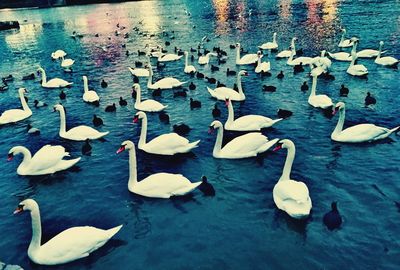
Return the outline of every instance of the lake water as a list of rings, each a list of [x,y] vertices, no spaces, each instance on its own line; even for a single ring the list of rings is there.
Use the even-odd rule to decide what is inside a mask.
[[[215,136],[206,132],[213,119],[211,111],[215,103],[206,90],[207,82],[183,74],[183,61],[168,63],[164,69],[155,72],[157,78],[172,75],[183,81],[191,80],[198,86],[184,98],[174,98],[171,90],[164,91],[160,100],[167,106],[172,125],[161,124],[157,114],[149,114],[149,138],[171,131],[173,123],[184,122],[193,128],[187,137],[192,141],[202,139],[192,155],[174,158],[161,158],[138,152],[139,180],[154,172],[181,173],[196,182],[205,174],[216,189],[216,197],[206,197],[199,191],[195,191],[192,198],[168,200],[147,199],[132,194],[127,190],[128,172],[128,154],[114,154],[122,141],[129,139],[137,144],[140,127],[131,123],[135,112],[131,95],[132,79],[127,67],[146,58],[135,53],[146,44],[163,44],[168,39],[172,44],[166,47],[172,53],[174,46],[184,49],[195,47],[205,34],[211,39],[205,45],[209,50],[218,45],[229,53],[228,62],[211,75],[210,66],[197,68],[231,87],[236,79],[225,75],[226,67],[236,69],[233,50],[228,45],[240,41],[245,50],[256,52],[257,46],[272,39],[273,32],[277,31],[280,50],[286,48],[294,35],[298,37],[297,48],[303,48],[305,56],[317,56],[322,49],[336,52],[342,26],[347,28],[349,36],[360,37],[359,49],[376,48],[383,39],[388,54],[400,59],[400,4],[397,0],[377,1],[291,1],[287,0],[277,1],[177,1],[151,1],[12,11],[0,11],[0,20],[20,20],[21,30],[0,31],[0,76],[11,74],[16,78],[7,91],[0,93],[0,111],[20,106],[16,88],[26,86],[33,115],[27,120],[0,128],[0,152],[3,157],[0,179],[0,260],[30,269],[48,269],[30,262],[26,252],[32,235],[29,215],[13,216],[12,212],[21,200],[28,197],[36,199],[40,205],[45,240],[70,226],[91,225],[106,229],[124,223],[123,229],[104,247],[85,259],[51,269],[398,269],[400,262],[400,236],[399,211],[394,202],[400,200],[400,145],[398,136],[375,144],[351,145],[336,143],[329,139],[338,118],[329,119],[307,104],[308,93],[299,91],[303,81],[312,82],[306,72],[294,75],[291,67],[271,56],[272,76],[261,79],[252,70],[243,81],[247,101],[234,105],[237,116],[254,113],[275,117],[278,108],[290,109],[294,113],[292,117],[265,131],[269,138],[291,138],[298,149],[291,176],[308,184],[313,204],[311,218],[301,225],[276,209],[272,197],[272,190],[282,171],[286,150],[267,154],[255,159],[233,160],[219,160],[211,157]],[[66,91],[67,99],[61,102],[68,109],[67,125],[90,124],[94,113],[102,117],[105,123],[101,130],[110,132],[105,141],[92,141],[93,151],[92,156],[83,156],[78,168],[42,178],[19,177],[16,172],[20,157],[9,163],[5,162],[9,149],[16,145],[24,145],[34,152],[47,143],[64,145],[73,157],[81,156],[82,143],[63,140],[58,135],[59,115],[52,112],[52,105],[60,102],[59,91],[41,88],[39,81],[21,81],[22,76],[36,71],[39,64],[45,69],[49,78],[58,77],[74,82],[74,86]],[[336,77],[334,81],[319,80],[318,91],[327,94],[335,101],[345,101],[347,106],[346,126],[366,122],[389,127],[400,125],[399,71],[375,65],[371,59],[359,59],[369,70],[368,81],[346,75],[348,63],[334,62],[331,73]],[[344,220],[341,230],[328,231],[322,223],[322,216],[329,210],[331,201],[337,201]],[[101,99],[100,107],[89,106],[82,101],[82,75],[88,75],[90,88],[96,89]],[[63,48],[75,62],[73,73],[64,73],[58,63],[51,60],[50,53]],[[363,103],[367,91],[371,91],[378,101],[374,108],[365,108]],[[28,123],[41,129],[41,136],[30,137],[25,130]],[[114,35],[117,23],[126,28],[129,38]],[[202,101],[202,109],[190,110],[189,97]],[[338,97],[341,83],[347,85],[351,92],[347,98]],[[34,98],[46,102],[50,107],[33,109]],[[275,93],[262,93],[262,84],[277,86]],[[117,112],[105,114],[104,107],[117,102]],[[144,78],[140,80],[145,98],[151,97]],[[118,107],[120,95],[129,100],[128,107]],[[223,103],[217,102],[222,112],[221,120],[225,121],[227,112]],[[70,36],[74,30],[83,34],[83,38],[74,40]],[[174,33],[174,40],[162,36],[162,30]],[[283,81],[275,78],[281,69],[285,74]],[[136,26],[147,35],[140,35],[131,29]],[[102,78],[108,82],[108,88],[100,88]],[[125,54],[126,49],[132,53],[128,58]],[[101,46],[107,46],[107,52],[102,51]]]

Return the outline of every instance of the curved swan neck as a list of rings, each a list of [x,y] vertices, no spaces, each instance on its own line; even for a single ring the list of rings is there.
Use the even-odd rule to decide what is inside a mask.
[[[136,106],[140,104],[141,102],[141,88],[139,85],[136,90],[136,99],[135,104]]]
[[[31,111],[25,99],[24,94],[22,91],[19,95],[21,104],[24,111],[31,112]]]
[[[228,118],[226,123],[230,123],[234,122],[234,113],[233,106],[231,101],[229,101],[228,108]]]
[[[148,60],[149,74],[147,85],[147,87],[151,87],[153,83],[152,82],[153,73],[150,59],[148,56]]]
[[[291,53],[289,58],[287,62],[288,64],[292,62],[293,60],[293,56],[294,58],[295,51],[294,47],[292,48],[291,49]]]
[[[241,95],[243,95],[243,92],[241,78],[241,76],[238,72],[237,79],[238,93]]]
[[[216,140],[213,151],[213,155],[218,155],[218,154],[221,150],[222,145],[223,133],[223,128],[222,126],[218,128],[218,131]]]
[[[293,162],[294,161],[295,153],[295,148],[294,143],[287,148],[287,156],[285,162],[283,171],[279,181],[284,180],[289,180]]]
[[[377,55],[376,59],[380,59],[381,55],[381,53],[383,45],[381,43],[379,46],[378,57]]]
[[[28,251],[29,252],[35,249],[38,249],[41,245],[41,239],[42,233],[41,224],[40,211],[38,207],[36,207],[30,211],[32,223],[32,236],[31,241],[29,246]]]
[[[133,190],[133,188],[137,182],[137,169],[136,152],[135,147],[131,147],[133,148],[129,149],[129,175],[128,188],[129,190]]]
[[[28,164],[30,161],[32,157],[31,153],[26,147],[20,146],[19,146],[14,153],[15,154],[19,154],[19,153],[23,155],[23,159],[20,165],[20,166],[24,166]]]
[[[60,135],[66,132],[66,117],[64,108],[61,108],[63,109],[59,111],[60,115],[60,128],[59,133]]]
[[[313,76],[312,85],[310,96],[314,96],[316,95],[316,91],[317,81],[318,76]]]
[[[140,137],[139,141],[138,146],[141,147],[145,144],[146,144],[147,128],[147,116],[144,116],[142,120],[142,123]]]
[[[340,109],[339,112],[339,119],[335,128],[333,132],[334,134],[338,134],[339,133],[343,130],[343,127],[345,119],[345,109]]]
[[[341,45],[344,41],[346,32],[344,31],[343,30],[341,37],[340,43]]]
[[[295,48],[295,40],[293,39],[292,38],[291,45],[292,50],[296,51]]]

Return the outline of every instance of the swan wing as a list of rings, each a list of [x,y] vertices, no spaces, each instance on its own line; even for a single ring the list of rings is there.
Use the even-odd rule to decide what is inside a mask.
[[[92,102],[100,100],[99,99],[99,97],[95,91],[91,90],[89,91],[85,93],[84,93],[83,97],[84,101],[88,102]]]
[[[241,57],[239,62],[245,64],[249,64],[256,63],[258,60],[258,58],[257,54],[247,54]]]
[[[386,128],[377,126],[373,124],[360,124],[348,128],[344,130],[339,133],[338,138],[341,140],[339,141],[357,142],[372,141],[381,137],[381,136],[390,132],[390,130]]]
[[[32,158],[30,164],[30,168],[35,170],[36,171],[41,171],[52,167],[58,164],[65,156],[69,156],[69,153],[64,150],[66,149],[62,146],[58,145],[57,146],[45,145],[38,151],[35,154]]]
[[[232,124],[231,127],[233,127],[237,129],[258,130],[266,124],[272,122],[273,120],[267,117],[259,115],[247,115],[236,119]]]
[[[32,115],[32,112],[19,109],[12,109],[3,112],[0,117],[0,124],[4,124],[12,122],[16,122],[24,119]]]
[[[275,56],[278,58],[289,58],[291,55],[291,50],[285,50],[280,52]],[[296,55],[295,53],[294,55]]]
[[[54,78],[52,79],[46,82],[48,83],[45,84],[52,85],[68,85],[72,83],[70,83],[65,80],[58,78]]]
[[[128,68],[132,75],[139,77],[148,77],[149,75],[149,70],[144,68],[132,68],[128,67]]]
[[[218,99],[223,100],[227,99],[225,98],[229,98],[232,100],[241,100],[240,94],[236,91],[233,89],[226,87],[219,87],[215,89],[214,90],[209,89],[210,94]],[[211,94],[210,90],[213,92]]]
[[[307,201],[309,197],[309,191],[307,185],[302,182],[291,180],[280,180],[275,186],[273,191],[274,195],[274,196],[278,196],[281,200],[285,201],[286,200],[293,200],[299,203],[303,203]]]
[[[221,150],[222,151],[227,154],[243,154],[256,151],[264,144],[268,142],[268,138],[260,133],[254,133],[249,133],[238,137],[227,143]]]
[[[157,101],[153,100],[149,99],[151,100],[146,100],[141,102],[139,105],[135,106],[136,109],[146,111],[158,111],[163,110],[166,106]]]
[[[189,144],[189,140],[175,133],[167,133],[169,134],[164,134],[157,137],[146,143],[146,148],[149,150],[157,151],[159,152],[181,147]]]
[[[66,132],[66,133],[68,137],[72,137],[75,139],[97,138],[98,136],[102,134],[102,133],[91,127],[83,125],[72,128]],[[106,133],[108,132],[103,132]]]
[[[311,105],[315,107],[326,108],[327,108],[333,105],[331,98],[326,95],[317,95],[313,96],[310,96],[308,100]]]

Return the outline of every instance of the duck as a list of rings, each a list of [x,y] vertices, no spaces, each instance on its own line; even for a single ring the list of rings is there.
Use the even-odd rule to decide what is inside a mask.
[[[274,148],[274,152],[283,149],[287,149],[287,155],[284,167],[281,176],[278,181],[275,185],[273,189],[273,199],[277,208],[287,213],[291,217],[295,219],[303,219],[308,217],[310,213],[312,207],[312,203],[307,185],[305,183],[291,179],[291,172],[293,161],[295,157],[295,146],[292,140],[284,139],[279,141],[276,147]]]
[[[9,89],[9,87],[6,81],[4,80],[2,80],[3,85],[0,86],[0,92],[1,92],[5,91]]]
[[[37,128],[31,126],[33,125],[29,124],[27,126],[27,133],[31,135],[40,135],[40,130]]]
[[[148,81],[147,85],[148,89],[170,89],[174,88],[179,87],[186,83],[187,82],[182,82],[177,79],[172,77],[168,77],[161,79],[154,83],[152,81],[153,73],[150,61],[150,58],[148,57],[149,74]]]
[[[103,125],[103,120],[95,114],[93,116],[92,122],[95,127],[97,127]]]
[[[184,72],[188,74],[192,74],[196,73],[197,70],[196,69],[193,65],[189,65],[188,62],[188,55],[189,55],[187,51],[184,52],[185,58],[185,63]]]
[[[75,165],[81,158],[77,158],[69,160],[65,160],[62,158],[71,156],[66,152],[64,147],[59,145],[54,146],[50,145],[45,145],[32,156],[31,152],[27,148],[23,146],[16,146],[10,149],[8,153],[8,161],[11,161],[15,155],[21,154],[23,155],[23,159],[17,170],[18,175],[26,176],[43,175],[52,174],[56,172],[65,170]]]
[[[202,182],[199,186],[198,188],[204,195],[205,196],[215,196],[215,190],[212,184],[209,183],[207,178],[206,176],[202,176]]]
[[[110,133],[108,132],[100,132],[93,128],[88,126],[82,125],[75,127],[72,128],[67,131],[66,128],[66,117],[64,107],[60,104],[58,104],[54,106],[54,111],[58,111],[60,115],[60,123],[59,136],[65,139],[76,141],[84,141],[87,139],[95,140],[96,139],[100,139]]]
[[[51,56],[53,60],[60,59],[58,58],[64,57],[68,54],[65,51],[61,50],[56,50],[55,52],[51,53]]]
[[[390,129],[384,127],[380,127],[373,124],[360,124],[347,128],[343,130],[343,127],[345,119],[345,103],[341,102],[338,102],[335,107],[332,113],[334,115],[339,111],[339,119],[337,124],[334,130],[331,135],[331,139],[338,142],[353,143],[371,142],[387,138],[393,133],[399,130],[400,126]]]
[[[169,156],[181,153],[187,153],[194,149],[194,148],[198,147],[200,140],[191,143],[185,138],[175,133],[171,133],[165,134],[160,135],[148,142],[146,142],[147,130],[147,115],[143,112],[138,112],[135,116],[133,122],[136,123],[140,120],[142,120],[142,124],[140,136],[138,146],[138,148],[150,154],[165,155]]]
[[[195,90],[196,88],[196,86],[192,81],[189,85],[189,89],[191,90]]]
[[[294,52],[294,57],[297,54],[295,45],[295,41],[298,39],[295,37],[293,37],[291,41],[291,44],[289,49],[288,50],[284,50],[280,52],[276,55],[276,58],[289,58],[291,56],[292,50],[293,48]]]
[[[347,70],[345,71],[349,74],[353,76],[364,77],[368,75],[368,71],[366,67],[364,65],[360,64],[355,64],[355,62],[357,58],[356,54],[353,50],[352,55],[352,60]]]
[[[326,95],[316,95],[316,91],[317,81],[318,75],[314,75],[313,78],[310,95],[308,99],[308,103],[312,106],[316,108],[326,109],[333,106],[333,104],[331,98]]]
[[[2,77],[2,81],[5,82],[3,81],[7,82],[10,82],[14,80],[14,78],[12,74],[10,74],[4,77]]]
[[[162,111],[169,106],[166,106],[157,101],[150,99],[143,101],[141,101],[141,88],[139,84],[135,84],[134,83],[133,88],[136,92],[136,100],[134,106],[135,109],[138,110],[148,112],[158,112]]]
[[[161,97],[162,92],[161,89],[156,89],[152,91],[152,96],[155,97]],[[134,97],[136,96],[136,92],[134,90],[132,93],[133,98]]]
[[[240,54],[240,43],[236,43],[236,65],[248,65],[256,63],[258,61],[258,57],[257,54],[245,54],[245,55],[241,57]]]
[[[90,144],[90,140],[88,139],[86,139],[84,145],[82,147],[81,151],[83,155],[91,155],[92,146]]]
[[[389,56],[381,57],[381,53],[384,42],[382,41],[380,41],[380,45],[378,55],[375,60],[374,62],[377,64],[384,66],[393,67],[397,67],[399,60],[393,57]]]
[[[265,73],[270,71],[271,67],[271,63],[269,62],[261,62],[262,55],[261,51],[259,51],[257,52],[258,60],[257,65],[255,69],[255,72],[258,73]]]
[[[168,199],[174,196],[181,196],[191,192],[201,185],[202,181],[192,183],[187,178],[180,174],[164,173],[157,173],[149,176],[142,180],[138,181],[137,176],[137,163],[135,146],[133,141],[125,140],[117,151],[118,154],[128,150],[129,156],[129,173],[128,190],[131,192],[145,197],[154,198]]]
[[[308,91],[309,89],[309,87],[306,81],[305,80],[301,86],[301,91]]]
[[[202,79],[206,76],[204,74],[200,72],[196,72],[196,78],[201,79]]]
[[[180,91],[175,91],[173,94],[174,98],[177,97],[187,97],[187,89],[183,89]]]
[[[294,73],[296,73],[303,72],[304,70],[302,62],[300,62],[300,63],[294,66],[293,69]]]
[[[23,80],[34,80],[36,78],[34,73],[31,73],[31,74],[23,76],[22,79]]]
[[[184,136],[182,135],[186,135],[190,132],[191,128],[187,125],[183,123],[179,124],[174,124],[173,127],[173,131],[179,135]]]
[[[263,85],[262,88],[263,88],[262,90],[266,92],[274,92],[276,91],[276,87],[271,85]]]
[[[306,57],[302,56],[295,59],[293,59],[293,58],[295,54],[295,50],[292,48],[291,54],[287,61],[287,64],[291,66],[295,66],[300,64],[301,62],[304,65],[309,65],[313,60],[313,58],[311,57]]]
[[[276,50],[278,47],[278,45],[276,41],[277,33],[275,33],[277,32],[273,33],[273,40],[272,42],[268,42],[264,43],[260,46],[258,46],[259,49],[264,50]]]
[[[120,97],[119,101],[119,105],[122,106],[127,106],[127,101],[121,97]]]
[[[218,55],[219,54],[215,53],[210,52],[203,56],[200,56],[198,59],[198,64],[203,65],[207,65],[209,63],[211,55],[212,56],[217,57]]]
[[[66,99],[66,95],[64,91],[62,89],[59,95],[59,97],[61,100],[65,100]]]
[[[128,69],[132,75],[132,76],[139,77],[148,77],[149,75],[149,69],[147,68],[142,68],[134,67],[136,68],[128,67]]]
[[[197,108],[201,108],[201,102],[193,99],[194,98],[190,98],[190,108],[193,109]]]
[[[293,115],[293,112],[289,110],[283,109],[278,109],[278,112],[277,113],[278,117],[285,119]]]
[[[323,220],[323,222],[328,229],[330,230],[339,229],[342,223],[342,218],[338,210],[337,206],[337,202],[332,202],[331,205],[331,211],[330,211],[324,215]]]
[[[349,93],[349,89],[347,87],[346,88],[344,84],[342,84],[340,90],[340,96],[343,97],[347,97]]]
[[[47,104],[41,101],[35,100],[34,101],[34,107],[37,108],[49,106]]]
[[[24,88],[19,88],[18,92],[19,94],[20,101],[22,106],[22,109],[12,109],[4,111],[0,116],[0,125],[4,125],[6,124],[18,122],[28,118],[32,115],[32,112],[27,103],[24,96],[28,91]]]
[[[210,124],[209,133],[213,133],[214,130],[218,130],[217,138],[214,146],[213,153],[213,158],[228,159],[237,159],[253,157],[257,156],[257,155],[266,151],[274,145],[279,139],[274,139],[269,141],[267,137],[258,132],[253,132],[237,137],[231,141],[226,144],[222,148],[223,132],[223,126],[221,122],[216,120]]]
[[[365,98],[365,106],[367,106],[376,104],[376,100],[373,96],[372,97],[370,92],[369,92],[367,92],[367,96]]]
[[[218,87],[214,89],[214,90],[208,87],[207,88],[207,89],[211,96],[219,100],[225,101],[226,97],[233,101],[242,101],[246,99],[245,95],[244,95],[242,87],[241,78],[243,76],[248,76],[248,75],[247,71],[243,70],[242,70],[237,74],[237,78],[238,92],[231,88],[225,87]]]
[[[345,48],[353,46],[353,44],[354,40],[352,39],[345,39],[346,31],[346,30],[347,29],[343,28],[341,29],[342,33],[341,39],[338,45],[338,47],[343,48]]]
[[[170,120],[169,115],[163,111],[159,114],[159,119],[160,121],[165,123],[168,124],[169,124]]]
[[[236,119],[235,120],[233,107],[232,103],[229,98],[224,101],[228,109],[228,118],[224,125],[225,130],[234,131],[260,131],[261,129],[268,128],[272,126],[278,122],[282,120],[282,118],[276,119],[272,119],[264,116],[258,115],[248,115],[242,116]]]
[[[89,256],[89,254],[106,244],[122,227],[122,225],[106,230],[101,229],[89,226],[73,227],[61,232],[43,244],[41,237],[42,233],[40,212],[39,207],[36,201],[32,199],[27,199],[20,202],[13,214],[18,214],[24,211],[30,212],[32,223],[32,238],[28,250],[28,256],[32,262],[41,265],[55,265],[64,264],[70,262]]]
[[[227,67],[226,74],[228,76],[236,76],[237,72],[233,70],[231,70],[228,68]]]
[[[114,102],[112,105],[110,105],[106,106],[105,111],[106,112],[115,112],[116,110],[116,106]]]
[[[89,90],[88,84],[88,80],[87,76],[83,76],[84,88],[83,100],[88,103],[98,103],[100,99],[95,90]]]
[[[213,72],[219,71],[221,69],[217,66],[211,65],[210,70]]]
[[[103,88],[107,88],[108,86],[108,84],[103,78],[101,82],[101,87]]]
[[[283,71],[281,70],[277,76],[278,79],[283,79],[284,77]]]
[[[47,80],[46,74],[43,68],[39,67],[38,70],[39,73],[41,73],[42,79],[41,86],[45,88],[59,88],[68,87],[72,85],[74,83],[69,82],[59,78],[54,78],[48,81]]]
[[[221,111],[218,107],[217,104],[215,104],[213,109],[212,111],[212,115],[215,119],[216,118],[221,116]]]

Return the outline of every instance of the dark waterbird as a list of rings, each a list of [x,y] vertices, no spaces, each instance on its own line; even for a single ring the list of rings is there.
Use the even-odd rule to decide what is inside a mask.
[[[62,89],[59,95],[59,96],[61,100],[65,100],[66,99],[66,95]]]
[[[293,69],[294,73],[296,73],[303,72],[304,70],[304,68],[302,62],[298,63],[300,64],[294,66]]]
[[[206,176],[202,176],[202,182],[199,186],[198,189],[206,196],[215,196],[215,190],[212,184],[209,183]]]
[[[301,85],[301,91],[308,91],[309,89],[309,87],[306,81],[302,83],[304,84]]]
[[[219,108],[218,110],[217,104],[217,102],[214,106],[214,109],[212,110],[212,114],[214,118],[220,117],[221,116],[221,112]]]
[[[190,108],[192,109],[197,108],[201,108],[201,102],[193,99],[194,98],[190,98]]]
[[[159,115],[159,120],[164,123],[169,124],[170,119],[168,114],[162,111]]]
[[[196,78],[201,79],[202,79],[206,76],[202,73],[198,72],[196,74]]]
[[[35,78],[35,74],[33,73],[30,74],[22,77],[22,80],[34,80]]]
[[[95,114],[93,115],[93,119],[92,121],[94,126],[97,127],[103,125],[103,120]]]
[[[156,89],[152,91],[152,96],[155,97],[160,97],[162,92],[162,90],[160,89]],[[135,90],[133,94],[132,92],[132,95],[135,99],[136,97],[136,92]],[[134,97],[133,95],[134,93]]]
[[[37,128],[31,126],[33,125],[29,124],[27,126],[27,130],[28,134],[33,135],[38,135],[40,134],[40,130]]]
[[[283,118],[284,118],[284,119],[289,117],[293,115],[293,112],[292,112],[288,110],[283,109],[279,109],[277,113],[278,117]]]
[[[186,89],[182,89],[182,90],[175,91],[173,94],[174,97],[186,97],[187,95]]]
[[[211,70],[212,72],[219,71],[219,67],[212,65],[211,66]]]
[[[120,97],[119,101],[119,105],[122,106],[127,106],[127,101],[121,97]]]
[[[108,105],[105,109],[105,112],[115,112],[116,110],[116,106],[114,102],[112,105]]]
[[[372,97],[370,92],[369,92],[367,92],[367,96],[365,98],[365,106],[367,106],[376,104],[376,100],[373,96]]]
[[[195,90],[196,88],[196,86],[192,81],[189,86],[190,91],[191,90]]]
[[[183,136],[189,133],[191,129],[189,126],[183,123],[181,124],[177,124],[173,125],[173,128],[174,132],[182,136]]]
[[[235,76],[236,75],[236,71],[232,70],[231,71],[228,67],[226,72],[227,76]]]
[[[274,92],[276,91],[276,87],[271,85],[264,85],[262,86],[263,90],[263,91],[268,92]]]
[[[105,88],[109,85],[108,84],[103,78],[101,82],[101,87],[104,88]]]
[[[342,84],[340,90],[340,96],[343,97],[347,97],[349,93],[349,89]]]
[[[88,139],[86,139],[84,145],[82,147],[81,151],[83,155],[91,155],[92,146],[91,146],[89,142],[91,141]]]
[[[48,106],[47,104],[41,101],[35,100],[34,101],[34,107],[37,108]]]
[[[280,72],[277,76],[278,79],[283,79],[284,77],[283,71],[280,71]]]
[[[3,81],[10,82],[14,80],[14,78],[12,74],[9,75],[2,78]]]
[[[332,202],[331,207],[331,211],[325,214],[323,218],[323,222],[327,227],[329,230],[333,230],[338,228],[341,226],[342,222],[342,218],[337,208],[337,202]]]

